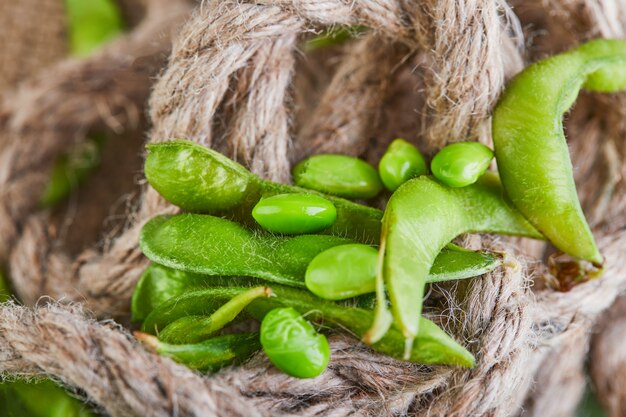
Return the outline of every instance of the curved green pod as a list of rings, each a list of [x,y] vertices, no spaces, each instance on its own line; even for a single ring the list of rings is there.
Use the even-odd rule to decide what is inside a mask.
[[[292,307],[309,320],[348,331],[358,337],[362,337],[371,325],[374,317],[373,311],[344,306],[328,301],[322,300],[305,291],[273,284],[272,289],[275,297],[254,299],[244,310],[260,321],[272,309],[282,307]],[[210,288],[187,292],[164,303],[151,313],[142,326],[142,331],[154,333],[182,317],[193,315],[208,315],[217,307],[250,288],[229,287],[227,288]],[[427,364],[447,364],[465,367],[474,367],[474,356],[430,320],[420,317],[419,331],[409,357],[411,362]],[[405,343],[403,336],[397,329],[391,328],[379,341],[371,346],[375,350],[399,359],[403,358]]]
[[[392,311],[397,325],[408,342],[418,334],[426,279],[438,254],[449,242],[462,233],[475,232],[492,232],[501,234],[526,236],[541,239],[542,235],[504,198],[498,177],[488,172],[474,184],[460,188],[451,188],[441,184],[430,177],[424,176],[408,181],[393,194],[385,211],[379,255],[379,272],[377,276],[379,283],[383,279],[391,301]],[[385,317],[387,311],[381,284],[377,286],[377,321],[365,341],[373,342],[382,335],[390,323]]]
[[[562,116],[574,102],[581,88],[601,92],[613,92],[626,89],[626,40],[594,40],[570,51],[538,62],[528,67],[514,78],[506,89],[495,110],[493,118],[493,137],[497,162],[504,187],[515,205],[557,248],[573,256],[600,264],[602,259],[581,208],[574,183],[572,166],[563,130]]]
[[[246,360],[261,348],[258,333],[239,333],[215,337],[196,344],[170,344],[159,340],[155,337],[145,333],[135,332],[135,337],[157,353],[171,358],[175,361],[197,370],[211,372],[232,364],[240,363]]]
[[[221,280],[220,276],[248,276],[286,285],[304,288],[306,271],[312,260],[319,254],[331,248],[355,242],[330,235],[306,235],[291,237],[277,236],[253,232],[234,222],[207,215],[184,214],[175,216],[158,216],[146,223],[140,235],[140,245],[145,255],[158,264],[184,272],[170,272],[162,267],[150,267],[148,276],[140,280],[133,296],[133,318],[139,320],[158,303],[191,286],[213,285],[210,280]],[[473,277],[489,271],[498,265],[500,259],[495,255],[484,252],[473,252],[457,247],[443,249],[435,259],[431,272],[426,279],[429,283]],[[171,275],[170,283],[161,279],[165,275]]]
[[[250,226],[255,224],[251,215],[252,209],[261,198],[282,194],[310,194],[320,196],[332,202],[336,209],[336,221],[322,233],[346,237],[365,243],[376,244],[380,235],[382,211],[340,198],[326,195],[308,189],[262,180],[237,163],[213,150],[186,140],[176,140],[167,142],[147,145],[148,153],[144,167],[145,175],[151,186],[170,202],[190,212],[225,215]]]

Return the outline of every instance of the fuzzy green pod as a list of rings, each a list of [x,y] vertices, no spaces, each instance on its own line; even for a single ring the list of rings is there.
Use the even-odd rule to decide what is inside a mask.
[[[482,144],[477,142],[458,142],[446,146],[436,154],[431,163],[431,169],[433,174],[438,180],[451,187],[464,187],[475,183],[487,170],[494,156],[493,150]]]
[[[249,226],[256,224],[251,215],[252,209],[260,199],[275,195],[292,193],[317,195],[331,201],[337,212],[336,221],[324,233],[350,238],[365,243],[376,243],[380,235],[380,223],[382,211],[336,197],[321,194],[312,190],[263,180],[257,177],[242,166],[217,152],[189,141],[178,140],[149,145],[144,170],[149,183],[167,200],[187,211],[198,213],[223,214]]]
[[[424,176],[408,181],[393,194],[385,211],[379,257],[379,270],[377,274],[377,320],[365,339],[372,343],[383,335],[390,324],[386,305],[383,281],[390,298],[395,321],[410,346],[411,339],[418,334],[426,279],[439,252],[458,235],[468,232],[491,232],[503,234],[526,236],[541,239],[542,235],[504,198],[498,177],[494,174],[486,174],[477,182],[467,187],[451,188],[441,184],[430,177]]]
[[[364,337],[374,320],[374,313],[369,310],[345,306],[320,299],[305,291],[273,284],[272,289],[275,297],[256,299],[246,307],[245,311],[260,321],[271,309],[290,306],[313,322],[321,322],[325,325],[347,330],[357,337]],[[225,287],[221,288],[209,288],[186,292],[165,302],[152,312],[143,324],[142,331],[154,333],[182,317],[193,315],[207,315],[232,298],[250,289],[245,287]],[[433,364],[447,364],[468,367],[474,366],[474,358],[471,354],[430,320],[421,317],[418,334],[408,360],[416,363]],[[373,349],[393,357],[402,359],[405,349],[405,340],[398,330],[391,328],[381,339],[372,345]]]
[[[308,322],[293,308],[276,308],[267,313],[261,322],[260,339],[264,351],[272,363],[278,368],[289,375],[301,378],[312,378],[321,374],[327,367],[330,357],[330,347],[325,336],[316,332],[312,325]]]
[[[224,276],[236,277],[240,276],[255,277],[263,280],[301,288],[305,287],[305,274],[312,260],[321,253],[336,246],[355,243],[350,240],[328,235],[306,235],[291,237],[277,236],[251,232],[240,225],[225,219],[206,215],[185,214],[176,216],[159,216],[146,223],[140,235],[140,245],[145,255],[159,265],[149,268],[140,280],[133,296],[133,318],[139,321],[159,303],[189,287],[219,286]],[[434,282],[468,278],[487,272],[500,264],[497,256],[483,252],[470,252],[456,246],[443,249],[435,260],[427,281]],[[333,280],[338,272],[350,266],[342,263],[335,272],[329,269],[327,279]],[[364,281],[366,288],[371,277],[358,277]]]
[[[302,234],[319,232],[331,226],[336,220],[337,212],[332,202],[320,196],[309,194],[281,194],[261,199],[252,210],[252,216],[264,229],[274,233],[293,234]]]
[[[369,164],[361,159],[345,155],[321,154],[309,157],[297,164],[292,173],[295,184],[302,187],[345,198],[354,199],[367,199],[375,197],[382,189],[382,184],[375,169]]]
[[[551,57],[531,65],[515,77],[507,87],[495,110],[493,118],[493,136],[496,158],[504,187],[515,205],[557,248],[573,256],[600,264],[602,259],[579,202],[573,176],[573,170],[563,130],[563,114],[571,107],[577,96],[580,88],[601,92],[614,92],[626,89],[626,40],[593,40],[568,52]]]
[[[393,192],[402,184],[410,179],[418,176],[427,174],[428,170],[426,162],[423,156],[415,146],[401,138],[397,138],[391,143],[384,154],[379,163],[379,172],[380,178],[387,189]]]
[[[261,348],[258,333],[239,333],[215,337],[199,343],[189,344],[172,344],[160,341],[155,337],[145,333],[135,332],[135,337],[155,352],[170,358],[193,369],[208,372],[213,372],[229,365],[243,362]]]

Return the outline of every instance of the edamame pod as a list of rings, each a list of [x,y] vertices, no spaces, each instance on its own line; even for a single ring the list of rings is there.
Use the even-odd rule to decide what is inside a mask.
[[[263,197],[290,193],[318,195],[332,202],[337,212],[336,221],[324,233],[350,238],[363,243],[377,243],[380,236],[380,221],[383,213],[379,210],[336,197],[324,195],[312,190],[262,180],[237,163],[215,151],[189,141],[178,140],[169,142],[147,145],[148,153],[144,167],[145,175],[149,182],[164,198],[187,211],[212,214],[225,214],[244,224],[253,225],[254,221],[251,216],[252,207]]]
[[[374,315],[372,311],[344,306],[320,299],[307,292],[278,285],[272,285],[272,290],[276,297],[255,299],[245,310],[260,321],[272,309],[280,307],[292,307],[310,320],[322,322],[326,325],[348,330],[358,337],[362,337],[371,325]],[[142,326],[142,331],[155,332],[177,319],[190,315],[206,315],[215,310],[214,306],[223,304],[233,297],[248,290],[248,288],[228,287],[230,288],[210,288],[187,292],[164,303],[151,313]],[[470,367],[474,366],[474,358],[471,354],[431,321],[421,317],[415,344],[410,353],[410,361],[417,363],[432,364],[446,364]],[[403,335],[396,328],[391,328],[382,339],[372,345],[373,349],[396,358],[402,358],[405,346]]]
[[[379,174],[383,183],[388,190],[393,192],[401,185],[410,179],[418,176],[427,174],[428,170],[426,162],[423,156],[415,146],[401,138],[397,138],[391,143],[384,154],[379,163]]]
[[[233,320],[243,309],[255,299],[261,297],[268,297],[272,295],[271,289],[267,287],[255,287],[235,296],[219,308],[209,317],[197,316],[191,316],[183,317],[168,325],[159,335],[159,339],[164,342],[179,344],[192,344],[201,342],[212,336]]]
[[[197,289],[209,287],[241,286],[256,286],[263,285],[263,280],[252,277],[226,276],[211,276],[178,270],[154,263],[145,270],[133,292],[131,308],[133,322],[142,322],[154,308],[171,298],[177,296],[190,289]]]
[[[156,263],[190,273],[189,277],[179,273],[172,277],[173,282],[169,285],[164,281],[155,282],[167,271],[159,268],[149,272],[157,275],[139,283],[133,298],[133,314],[137,313],[137,321],[146,316],[140,309],[150,310],[165,298],[169,298],[167,291],[178,292],[180,279],[194,286],[203,286],[201,276],[195,277],[193,273],[220,276],[252,276],[268,281],[301,288],[305,287],[305,274],[310,263],[320,253],[335,246],[353,243],[349,240],[327,235],[306,235],[291,237],[275,236],[251,232],[238,224],[224,219],[206,215],[184,214],[176,216],[159,216],[146,223],[140,235],[140,245],[145,255]],[[497,266],[497,257],[487,253],[474,253],[456,247],[443,249],[434,262],[432,272],[427,278],[428,283],[467,278],[481,274]],[[214,278],[205,277],[207,284]],[[155,285],[147,285],[143,283],[152,281]]]
[[[474,183],[486,172],[494,156],[493,151],[486,146],[478,142],[458,142],[446,146],[436,154],[431,163],[431,169],[434,177],[445,184],[451,187],[464,187]]]
[[[426,278],[439,252],[453,239],[462,233],[473,232],[489,232],[538,238],[542,237],[515,208],[504,199],[499,180],[495,174],[487,173],[477,183],[461,188],[450,188],[439,183],[430,177],[424,176],[408,181],[393,194],[385,211],[380,249],[379,249],[381,269],[377,275],[377,281],[384,281],[391,301],[392,311],[396,322],[407,341],[407,347],[410,348],[411,339],[418,335]],[[388,324],[385,296],[381,284],[377,289],[377,321],[366,337],[366,341],[373,342],[385,332]]]
[[[366,199],[375,197],[382,189],[382,184],[374,167],[359,158],[345,155],[325,154],[310,156],[296,165],[292,173],[295,185],[344,198],[355,199]]]
[[[140,245],[145,255],[156,263],[185,271],[210,275],[252,276],[272,282],[302,286],[307,264],[320,252],[334,246],[350,242],[350,240],[328,235],[306,235],[291,237],[275,236],[251,232],[237,223],[220,218],[206,215],[184,214],[171,217],[161,216],[153,218],[143,227],[140,237]]]
[[[601,264],[602,259],[580,206],[573,177],[573,172],[562,124],[562,116],[572,105],[581,87],[600,92],[613,92],[626,89],[626,40],[594,40],[570,51],[538,62],[528,67],[514,78],[506,89],[495,110],[493,118],[493,137],[496,157],[502,181],[508,195],[520,211],[560,250],[578,258]]]
[[[192,344],[170,344],[160,341],[156,337],[145,333],[135,332],[135,337],[155,352],[168,357],[193,369],[212,372],[231,364],[240,363],[246,360],[257,351],[261,349],[258,333],[239,333],[215,337],[200,343]]]
[[[325,336],[316,332],[315,328],[308,322],[293,308],[275,308],[265,315],[261,323],[260,338],[263,349],[270,360],[278,369],[292,376],[300,378],[312,378],[321,374],[327,367],[330,357],[330,347]]]
[[[332,202],[319,196],[310,194],[281,194],[262,199],[255,206],[252,211],[252,216],[264,229],[274,233],[293,234],[302,234],[319,232],[331,226],[336,220],[337,212]]]

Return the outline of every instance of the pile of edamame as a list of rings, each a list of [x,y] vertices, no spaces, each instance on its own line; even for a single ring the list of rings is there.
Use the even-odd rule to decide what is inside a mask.
[[[502,263],[499,254],[466,250],[450,243],[462,233],[483,232],[550,240],[559,250],[600,267],[602,260],[577,198],[561,120],[582,86],[595,91],[615,91],[626,88],[626,41],[598,40],[530,66],[512,81],[493,113],[493,138],[499,174],[488,171],[495,151],[477,142],[460,142],[445,146],[429,163],[415,146],[400,138],[392,142],[376,168],[357,158],[344,155],[314,155],[295,165],[292,186],[262,180],[237,163],[212,150],[181,139],[149,146],[145,167],[146,179],[162,196],[185,211],[176,216],[158,216],[144,225],[139,242],[143,251],[154,263],[142,275],[132,299],[133,320],[143,322],[139,338],[158,352],[196,369],[212,370],[245,360],[261,348],[276,367],[293,376],[307,378],[321,374],[329,363],[329,347],[325,331],[346,331],[384,354],[418,363],[473,367],[474,356],[421,313],[425,287],[428,283],[476,277],[492,270]],[[261,321],[260,332],[236,333],[223,330],[231,324],[253,318]],[[389,196],[384,212],[358,202],[379,196],[385,187]]]

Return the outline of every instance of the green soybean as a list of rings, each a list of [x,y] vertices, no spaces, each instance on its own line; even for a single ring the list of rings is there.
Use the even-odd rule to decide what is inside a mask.
[[[329,300],[342,300],[374,292],[376,287],[376,272],[378,253],[376,249],[370,246],[359,244],[347,244],[333,247],[322,252],[313,259],[306,270],[305,281],[307,289],[319,297]],[[466,250],[455,246],[454,249],[444,248],[438,255],[426,279],[427,283],[439,282],[469,278],[484,274],[498,267],[501,263],[500,257],[496,254]]]
[[[178,293],[183,289],[192,286],[217,285],[211,282],[221,280],[220,276],[248,276],[296,287],[305,288],[305,275],[311,261],[319,254],[336,246],[355,243],[349,240],[327,235],[305,235],[292,237],[274,236],[250,231],[235,222],[207,215],[184,214],[176,216],[159,216],[146,223],[140,235],[140,245],[146,256],[161,266],[150,268],[139,283],[133,296],[133,317],[140,320],[159,303],[170,297],[170,293]],[[451,248],[444,248],[435,260],[427,281],[433,282],[467,278],[484,273],[497,266],[498,258],[491,254],[469,252],[455,246]],[[163,266],[183,271],[176,274]],[[163,279],[163,275],[172,275],[169,282]]]
[[[321,298],[332,300],[340,300],[375,291],[375,276],[377,256],[377,250],[373,247],[361,244],[349,244],[334,247],[318,254],[311,262],[306,270],[305,281],[307,289]]]
[[[70,42],[70,49],[73,54],[81,56],[89,54],[100,45],[121,33],[123,26],[121,15],[119,9],[113,0],[65,0],[67,10]]]
[[[264,351],[272,363],[278,368],[289,375],[301,378],[312,378],[321,374],[327,367],[330,357],[330,347],[325,336],[316,332],[312,325],[308,322],[293,308],[276,308],[267,313],[262,321],[260,332],[260,340]]]
[[[438,254],[449,242],[460,234],[470,232],[489,232],[543,238],[528,222],[504,197],[498,176],[488,173],[473,185],[461,188],[450,188],[428,177],[424,176],[408,181],[393,194],[385,209],[377,275],[377,321],[366,337],[369,342],[373,342],[383,334],[390,323],[386,306],[383,280],[390,298],[395,321],[407,341],[407,351],[410,352],[411,340],[418,335],[426,278]]]
[[[427,174],[428,170],[426,162],[423,156],[415,146],[401,138],[397,138],[391,143],[384,154],[379,163],[379,172],[380,178],[387,189],[393,192],[402,184],[410,179],[418,176]]]
[[[160,341],[155,337],[141,332],[135,332],[135,337],[154,351],[170,358],[193,369],[212,372],[229,365],[243,362],[261,348],[258,333],[239,333],[215,337],[200,343],[190,344],[171,344]]]
[[[251,214],[253,206],[263,197],[289,193],[318,195],[332,202],[337,212],[336,222],[323,233],[352,238],[363,243],[376,243],[380,236],[380,221],[383,213],[379,210],[336,197],[323,195],[313,190],[261,180],[240,165],[215,151],[188,141],[178,140],[147,146],[148,152],[144,168],[146,177],[151,185],[167,200],[184,209],[191,212],[225,215],[247,225],[255,224]]]
[[[495,110],[493,118],[493,137],[497,162],[505,189],[515,205],[557,248],[573,256],[599,264],[603,262],[580,205],[573,177],[573,170],[564,134],[562,116],[574,102],[581,87],[598,92],[614,92],[626,89],[626,40],[594,40],[570,51],[535,63],[516,76],[506,89]]]
[[[266,230],[277,233],[290,234],[302,234],[319,232],[329,227],[335,222],[337,215],[334,205],[328,200],[317,195],[305,194],[281,194],[261,199],[252,210],[252,217]]]
[[[292,173],[295,184],[302,187],[345,198],[354,199],[366,199],[374,197],[382,190],[382,184],[375,169],[366,162],[358,158],[345,155],[323,154],[310,157],[297,164]]]
[[[333,302],[321,300],[308,292],[278,285],[271,285],[275,297],[256,299],[245,308],[248,313],[260,320],[272,309],[282,307],[292,307],[301,314],[305,315],[309,320],[348,331],[357,337],[364,337],[374,319],[374,313],[368,310],[340,305]],[[189,291],[162,304],[150,314],[142,326],[142,330],[151,333],[162,329],[170,323],[182,317],[190,315],[208,315],[219,306],[235,296],[248,290],[248,288],[230,287],[226,288],[209,288],[201,290]],[[471,354],[431,321],[422,317],[419,321],[419,330],[410,354],[409,360],[416,363],[431,364],[446,364],[470,367],[474,366],[474,358]],[[373,349],[396,358],[403,358],[405,343],[403,336],[397,329],[391,327],[381,339],[372,345]]]
[[[475,183],[487,170],[494,156],[493,150],[482,144],[477,142],[459,142],[445,146],[441,151],[436,154],[431,163],[431,169],[433,174],[438,180],[451,187],[464,187]]]
[[[220,307],[212,314],[208,317],[189,316],[183,317],[168,325],[159,335],[160,340],[168,343],[185,344],[192,344],[201,342],[212,336],[233,320],[239,315],[244,308],[254,300],[260,297],[268,297],[272,295],[271,289],[267,287],[256,287],[237,295]]]

